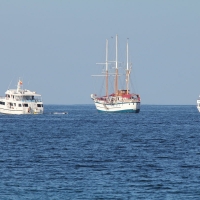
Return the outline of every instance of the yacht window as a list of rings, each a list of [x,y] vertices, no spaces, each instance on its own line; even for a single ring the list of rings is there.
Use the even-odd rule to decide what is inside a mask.
[[[28,107],[28,104],[23,104],[23,107]]]
[[[24,95],[23,100],[31,100],[31,96],[25,96]]]
[[[0,102],[1,105],[5,105],[5,102]]]
[[[16,103],[14,103],[14,106],[16,106]]]
[[[37,104],[37,107],[42,107],[41,104]]]
[[[10,106],[13,106],[13,103],[10,103]]]
[[[18,104],[18,107],[21,107],[21,104]]]

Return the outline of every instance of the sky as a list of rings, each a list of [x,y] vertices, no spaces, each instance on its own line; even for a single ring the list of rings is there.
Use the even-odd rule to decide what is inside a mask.
[[[98,94],[101,89],[99,84],[101,77],[91,77],[95,73],[101,74],[102,67],[95,64],[99,62],[105,62],[105,50],[106,38],[109,42],[109,51],[113,50],[116,34],[118,35],[119,51],[125,57],[125,47],[127,38],[129,38],[129,57],[132,64],[132,71],[131,75],[134,92],[139,93],[141,97],[141,103],[151,105],[196,105],[196,101],[200,93],[200,11],[200,0],[97,0],[37,0],[33,1],[21,0],[0,0],[0,96],[4,96],[5,90],[15,88],[20,77],[23,81],[23,87],[37,92],[42,95],[44,104],[58,104],[62,105],[85,104],[93,104],[89,94]]]

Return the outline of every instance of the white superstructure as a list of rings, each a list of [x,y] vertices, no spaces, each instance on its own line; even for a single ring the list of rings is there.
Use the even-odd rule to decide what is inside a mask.
[[[42,99],[41,95],[36,93],[36,92],[21,88],[22,84],[22,82],[20,79],[18,82],[17,89],[8,89],[5,93],[5,97],[0,97],[0,113],[7,114],[43,114],[43,109],[44,111]]]
[[[116,53],[115,68],[115,72],[110,74],[108,71],[108,66],[112,61],[108,62],[108,40],[106,40],[106,62],[100,64],[105,64],[105,87],[106,93],[105,91],[105,96],[98,97],[96,94],[91,94],[91,97],[95,104],[96,108],[98,111],[111,112],[133,112],[138,113],[140,110],[140,98],[139,94],[130,93],[129,86],[129,82],[131,70],[129,66],[128,57],[128,41],[127,44],[127,56],[126,77],[126,89],[119,90],[118,87],[118,78],[119,74],[118,69],[118,47],[117,49],[118,38],[116,34]],[[109,95],[108,92],[108,77],[114,75],[115,79],[114,84],[114,91],[113,93]]]
[[[197,108],[200,113],[200,95],[199,98],[197,100]]]

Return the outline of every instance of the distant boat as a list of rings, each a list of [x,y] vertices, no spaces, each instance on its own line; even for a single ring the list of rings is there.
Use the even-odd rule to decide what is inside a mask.
[[[41,95],[36,93],[36,92],[25,89],[21,89],[22,84],[23,84],[21,80],[18,81],[17,89],[8,89],[5,93],[5,97],[0,97],[0,113],[7,114],[43,114],[44,109]]]
[[[108,66],[111,62],[108,61],[108,40],[106,40],[106,62],[101,64],[105,64],[105,85],[105,95],[103,96],[98,96],[95,94],[91,94],[91,98],[94,102],[97,110],[99,111],[108,112],[132,112],[139,113],[140,109],[140,103],[141,99],[139,94],[131,93],[130,92],[129,88],[129,84],[131,69],[129,66],[128,57],[128,40],[127,43],[127,56],[126,77],[126,89],[119,90],[118,87],[118,78],[119,74],[118,67],[118,49],[117,45],[118,41],[118,37],[116,34],[116,55],[115,68],[115,72],[110,74],[108,71]],[[114,91],[110,94],[108,94],[108,79],[110,75],[114,75],[115,76]]]
[[[55,112],[52,114],[62,114],[60,115],[65,114],[69,114],[66,112]]]
[[[200,113],[200,95],[199,98],[197,100],[197,108]]]

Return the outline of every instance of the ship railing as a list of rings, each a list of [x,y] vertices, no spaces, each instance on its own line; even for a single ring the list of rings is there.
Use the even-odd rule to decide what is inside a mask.
[[[38,99],[32,99],[34,100],[30,99],[26,100],[28,99],[15,99],[16,101],[27,102],[42,102],[42,100]]]
[[[42,102],[42,100],[35,100],[37,99],[33,100],[29,100],[17,99],[11,99],[11,97],[10,100],[13,100],[25,102]],[[6,99],[4,98],[6,97],[0,97],[0,99]],[[8,101],[9,99],[9,98],[6,98]]]
[[[28,102],[42,102],[42,100],[36,99],[32,100],[28,100],[22,99],[23,100],[19,100],[17,101]]]
[[[124,98],[119,100],[123,101],[121,102],[139,102],[141,101],[137,98],[132,99],[126,98],[128,99]]]
[[[132,99],[132,102],[137,102],[141,100],[138,99]]]

